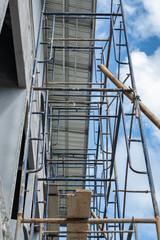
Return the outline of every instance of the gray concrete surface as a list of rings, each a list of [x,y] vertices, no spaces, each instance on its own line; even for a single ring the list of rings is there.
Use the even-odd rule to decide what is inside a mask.
[[[31,78],[33,65],[33,51],[31,35],[31,25],[30,16],[29,1],[16,0],[12,0],[11,2],[10,0],[10,10],[12,26],[13,37],[15,53],[18,81],[18,85],[23,88],[27,87],[27,84],[30,85]]]
[[[13,238],[11,232],[11,230],[9,224],[9,217],[8,212],[6,208],[5,201],[3,194],[3,188],[1,182],[1,178],[0,181],[0,240],[12,240]]]
[[[27,102],[29,98],[31,80],[32,78],[32,74],[34,55],[38,32],[39,22],[41,11],[41,0],[12,0],[10,3],[10,9],[12,26],[12,30],[6,30],[4,38],[0,43],[1,47],[0,52],[1,52],[0,61],[0,157],[1,155],[0,162],[1,166],[0,171],[1,183],[4,190],[3,195],[3,202],[5,205],[5,213],[7,217],[7,226],[6,231],[9,234],[6,239],[11,240],[10,236],[9,223],[10,225],[14,236],[15,225],[16,221],[11,219],[12,207],[14,197],[17,174],[19,160],[22,140],[23,131],[25,123],[25,118]],[[31,214],[33,191],[33,182],[34,176],[29,176],[28,187],[30,191],[26,199],[25,215],[29,218]],[[0,30],[3,22],[8,1],[0,0]],[[35,132],[38,119],[33,122],[32,131],[32,136]],[[38,82],[41,82],[42,78],[42,68],[39,66],[40,73],[38,77]],[[0,225],[3,225],[3,218],[1,212]],[[43,49],[41,49],[40,55],[43,60]],[[38,209],[42,216],[43,209]],[[43,194],[37,197],[42,200]],[[0,205],[1,203],[1,188],[0,190]],[[34,167],[35,158],[31,165]],[[43,171],[39,174],[43,176]],[[3,14],[1,15],[1,10],[3,10]],[[2,235],[2,231],[0,231],[0,235]],[[12,33],[13,31],[13,41],[12,38]],[[40,104],[38,100],[37,105]],[[35,149],[32,151],[36,153]],[[6,41],[6,36],[8,40]]]
[[[13,88],[1,88],[0,91],[0,149],[0,154],[1,158],[0,162],[1,166],[0,170],[0,174],[4,191],[4,196],[6,203],[6,207],[10,216],[12,210],[12,206],[15,188],[17,174],[17,170],[18,164],[21,145],[21,142],[23,130],[25,116],[26,100],[26,90],[19,89]]]
[[[1,31],[4,19],[6,12],[6,11],[8,4],[9,0],[0,0],[0,34],[1,32]]]

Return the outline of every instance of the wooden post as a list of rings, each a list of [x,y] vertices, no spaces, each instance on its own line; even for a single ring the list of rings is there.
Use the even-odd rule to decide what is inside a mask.
[[[122,88],[124,90],[128,90],[128,89],[117,77],[102,64],[97,66],[99,67],[99,68],[105,75],[106,76],[119,88]],[[139,104],[141,111],[156,125],[160,130],[160,121],[146,106],[140,101],[139,100]],[[133,102],[134,102],[134,95],[132,93],[124,92],[125,95]]]
[[[90,214],[91,193],[93,191],[86,189],[77,189],[75,194],[67,194],[67,218],[70,219],[88,219]],[[87,238],[87,233],[76,233],[78,231],[88,231],[89,229],[89,225],[86,221],[86,223],[68,223],[67,226],[67,230],[68,232],[72,231],[76,232],[73,234],[67,234],[67,240],[73,240],[71,239],[82,240],[86,240]]]
[[[91,214],[93,217],[94,218],[98,219],[97,214],[96,216],[95,212],[92,211]],[[103,229],[102,224],[98,224],[99,229],[102,231],[103,231]],[[105,239],[109,239],[107,237],[107,233],[103,233]]]

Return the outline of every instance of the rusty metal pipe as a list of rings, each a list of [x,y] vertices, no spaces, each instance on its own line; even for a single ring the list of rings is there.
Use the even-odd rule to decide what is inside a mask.
[[[105,85],[102,83],[93,83],[87,82],[89,83],[85,82],[84,83],[82,82],[47,82],[47,85]]]
[[[129,92],[133,91],[127,88],[125,89],[120,88],[116,89],[118,88],[113,89],[112,87],[112,89],[106,88],[73,88],[67,87],[69,88],[65,87],[65,88],[60,87],[62,88],[58,87],[33,87],[33,90],[36,91],[47,91],[45,90],[54,91],[79,91],[77,92],[81,91],[96,92]]]
[[[40,223],[39,238],[39,240],[42,240],[43,234],[42,229],[43,231],[43,223]]]
[[[52,235],[62,233],[72,234],[73,232],[73,234],[78,233],[88,233],[86,234],[95,233],[103,233],[101,234],[106,233],[134,233],[134,231],[132,230],[119,230],[115,231],[117,230],[113,230],[107,231],[108,230],[104,231],[90,231],[88,230],[84,231],[86,230],[83,230],[79,231],[43,231],[42,234],[47,234],[51,235],[50,234]]]
[[[135,193],[146,193],[147,194],[151,192],[152,191],[146,190],[143,191],[139,190],[140,191],[136,190],[113,190],[113,192],[122,192]]]
[[[78,41],[90,41],[88,42],[92,41],[96,42],[97,41],[101,41],[105,42],[106,41],[110,41],[107,39],[102,39],[88,38],[89,39],[85,38],[54,38],[53,41],[59,41],[57,42],[62,41],[75,41],[73,42]]]
[[[17,240],[21,239],[20,238],[21,225],[22,221],[22,213],[18,213],[17,217],[17,221],[15,235],[14,239]]]
[[[156,224],[156,219],[154,218],[144,218],[126,219],[122,218],[116,219],[108,219],[110,218],[98,219],[93,218],[85,219],[78,219],[60,218],[47,218],[49,219],[43,218],[24,218],[26,219],[22,219],[22,223],[49,223],[58,224],[79,223],[77,224],[82,223],[96,224],[109,223],[134,223],[151,224]]]

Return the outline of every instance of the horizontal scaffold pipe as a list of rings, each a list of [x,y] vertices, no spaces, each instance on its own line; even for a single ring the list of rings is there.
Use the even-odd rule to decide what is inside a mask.
[[[57,50],[55,51],[63,49],[70,50],[68,49],[81,50],[93,50],[98,49],[102,50],[103,48],[104,47],[99,47],[93,46],[95,47],[88,47],[90,46],[86,47],[82,47],[70,46],[55,46],[54,44],[53,48]],[[47,44],[45,42],[43,43],[43,41],[41,44]]]
[[[124,219],[125,218],[114,219],[116,218],[112,219],[107,218],[101,219],[97,219],[93,218],[87,219],[78,219],[60,218],[27,218],[29,219],[25,218],[27,219],[22,219],[22,223],[53,223],[57,224],[76,223],[84,223],[95,224],[112,223],[141,223],[150,224],[154,224],[156,223],[156,219],[154,218],[140,218]]]
[[[61,162],[65,162],[72,161],[76,163],[77,162],[81,162],[79,161],[86,162],[99,162],[110,161],[112,160],[104,159],[46,159],[46,161],[53,161],[57,162],[55,161]],[[107,153],[110,154],[112,153]]]
[[[52,121],[56,121],[60,120],[63,121],[67,120],[74,121],[87,121],[85,120],[92,121],[99,121],[99,118],[86,118],[88,117],[84,118],[71,118],[68,117],[64,118],[59,118],[61,119],[57,118],[52,119]],[[116,118],[119,116],[110,116],[110,118],[113,117],[111,118]],[[106,119],[106,117],[101,117],[101,119]]]
[[[41,181],[66,181],[70,182],[74,181],[85,182],[102,182],[115,181],[115,179],[110,179],[94,178],[39,178],[36,180]]]
[[[122,14],[120,13],[87,13],[83,12],[85,13],[77,12],[73,13],[75,12],[44,12],[44,15],[54,15],[58,16],[56,15],[65,16],[81,16],[83,20],[84,15],[85,16],[122,16]]]
[[[119,88],[122,88],[124,90],[128,90],[128,89],[117,77],[102,64],[97,66],[99,67],[99,68],[105,75],[107,77]],[[141,111],[156,125],[160,130],[160,121],[146,106],[140,101],[139,100],[139,104]],[[133,93],[124,92],[125,95],[133,102],[134,102],[134,97]]]
[[[98,83],[84,82],[46,82],[46,84],[51,85],[105,85],[102,83]]]
[[[73,114],[75,115],[69,114],[71,115],[67,114],[59,114],[61,115],[55,114],[48,114],[49,117],[52,117],[50,116],[55,117],[76,117],[77,118],[82,117],[87,118],[85,117],[90,118],[103,118],[103,119],[107,118],[111,118],[118,117],[118,115],[77,115]]]
[[[100,233],[104,234],[105,233],[134,233],[134,230],[107,230],[99,231],[101,230],[97,231],[83,230],[77,230],[79,231],[75,230],[77,231],[44,231],[41,233],[48,235],[46,234],[51,235],[53,235],[61,233],[73,234],[78,233],[85,233],[89,234]]]
[[[54,91],[82,91],[97,92],[129,92],[133,91],[131,89],[127,89],[126,87],[126,89],[120,88],[115,89],[101,88],[62,88],[58,87],[60,88],[54,87],[33,87],[34,90],[39,91],[47,91],[45,90]]]
[[[100,104],[98,103],[103,104],[108,104],[107,100],[106,102],[98,101],[93,101],[95,102],[89,101],[67,101],[69,100],[65,101],[60,101],[50,100],[49,103],[60,104],[64,103],[67,104]]]
[[[53,41],[75,41],[73,42],[78,41],[105,41],[103,42],[108,41],[110,40],[107,39],[98,39],[92,38],[94,39],[90,38],[89,39],[81,38],[54,38]]]

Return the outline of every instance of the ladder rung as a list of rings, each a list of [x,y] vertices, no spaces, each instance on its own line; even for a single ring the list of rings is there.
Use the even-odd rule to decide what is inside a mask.
[[[116,46],[126,46],[126,44],[116,44]]]
[[[119,226],[115,224],[113,225],[108,225],[108,227],[112,228],[116,227],[120,227]]]
[[[110,135],[110,133],[101,133],[101,135]]]
[[[41,29],[52,29],[52,27],[44,27]]]
[[[135,116],[135,113],[126,113],[123,115],[128,116]]]
[[[142,140],[140,139],[129,139],[130,142],[142,142]]]
[[[30,140],[37,140],[42,141],[44,139],[38,138],[30,138]]]
[[[41,45],[50,45],[50,42],[40,42]]]
[[[44,112],[33,112],[30,114],[44,114]]]
[[[124,30],[124,28],[115,28],[114,30],[118,31],[119,30]]]
[[[108,204],[115,204],[117,202],[115,201],[111,201],[113,202],[108,202]]]

